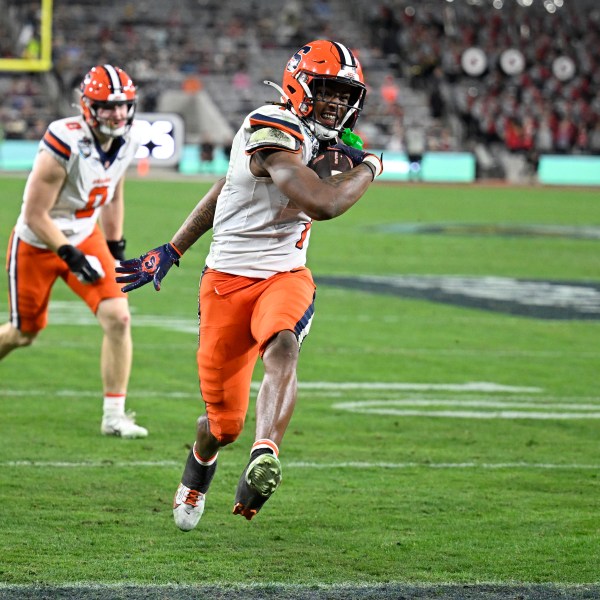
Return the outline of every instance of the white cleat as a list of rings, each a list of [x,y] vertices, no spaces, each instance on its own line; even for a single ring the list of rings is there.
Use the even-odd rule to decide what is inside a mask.
[[[128,413],[120,415],[107,417],[103,417],[101,427],[101,433],[104,435],[111,435],[129,439],[138,438],[145,438],[149,434],[147,429],[136,424],[135,421],[135,413]]]
[[[173,513],[175,524],[183,531],[190,531],[196,527],[203,513],[205,502],[205,495],[180,483],[174,498],[173,507]]]

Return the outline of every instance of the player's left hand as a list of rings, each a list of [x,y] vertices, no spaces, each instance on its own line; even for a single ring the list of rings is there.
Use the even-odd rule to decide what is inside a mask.
[[[360,149],[352,147],[342,142],[339,142],[331,146],[327,149],[333,150],[337,150],[341,152],[347,156],[351,159],[354,166],[355,167],[362,163],[364,159],[369,153]]]
[[[113,257],[116,261],[125,261],[125,255],[126,241],[123,237],[119,240],[107,240],[107,244],[110,252]]]
[[[179,266],[179,259],[182,255],[171,243],[167,243],[144,254],[138,258],[122,261],[120,265],[115,268],[116,272],[126,274],[126,275],[116,277],[116,282],[129,284],[120,289],[124,292],[128,292],[143,286],[152,281],[156,291],[160,291],[161,286],[161,282],[167,274],[172,265]]]

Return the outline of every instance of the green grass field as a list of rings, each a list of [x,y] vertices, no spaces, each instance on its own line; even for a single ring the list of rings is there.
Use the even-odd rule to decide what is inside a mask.
[[[98,363],[101,335],[93,317],[61,282],[55,287],[49,325],[32,348],[13,352],[0,366],[0,581],[6,585],[165,585],[348,586],[411,584],[555,584],[560,587],[600,583],[600,395],[597,390],[600,355],[599,292],[587,291],[588,318],[550,319],[323,284],[319,284],[314,325],[301,353],[299,402],[280,452],[285,475],[282,486],[252,523],[231,515],[236,484],[254,436],[252,407],[241,439],[223,450],[202,523],[190,534],[179,532],[172,522],[171,503],[201,410],[195,365],[197,285],[209,241],[207,236],[185,255],[180,269],[172,269],[158,295],[150,286],[130,294],[135,352],[128,404],[151,435],[144,441],[100,437],[101,398]],[[600,284],[600,196],[597,190],[464,186],[374,185],[362,201],[338,220],[314,224],[308,261],[315,277],[461,276]],[[167,241],[210,184],[198,182],[131,180],[126,185],[128,254],[133,256]],[[24,180],[16,177],[0,179],[0,246],[4,249],[19,209]],[[562,227],[592,235],[498,234],[496,227]],[[405,233],[400,225],[457,224],[474,226],[475,232]],[[0,318],[7,320],[6,276],[0,282]]]

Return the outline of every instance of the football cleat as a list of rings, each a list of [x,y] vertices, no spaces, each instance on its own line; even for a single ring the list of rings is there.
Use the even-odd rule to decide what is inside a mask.
[[[196,527],[203,513],[205,502],[205,494],[189,488],[182,483],[180,483],[175,495],[173,505],[173,515],[175,523],[180,530],[185,531],[190,531]]]
[[[135,413],[129,412],[130,413],[113,416],[104,416],[102,420],[101,431],[102,435],[110,435],[130,439],[147,437],[148,433],[147,429],[136,424],[135,421]]]
[[[281,482],[282,478],[281,464],[277,457],[271,454],[261,454],[255,459],[251,461],[242,474],[237,488],[233,514],[239,514],[249,520],[254,517],[277,488]]]

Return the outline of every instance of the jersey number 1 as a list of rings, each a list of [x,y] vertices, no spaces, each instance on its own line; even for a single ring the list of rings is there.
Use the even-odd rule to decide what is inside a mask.
[[[309,230],[310,230],[312,224],[313,223],[309,222],[304,224],[304,228],[301,234],[300,239],[296,242],[295,247],[298,249],[302,249],[304,246],[305,241]]]

